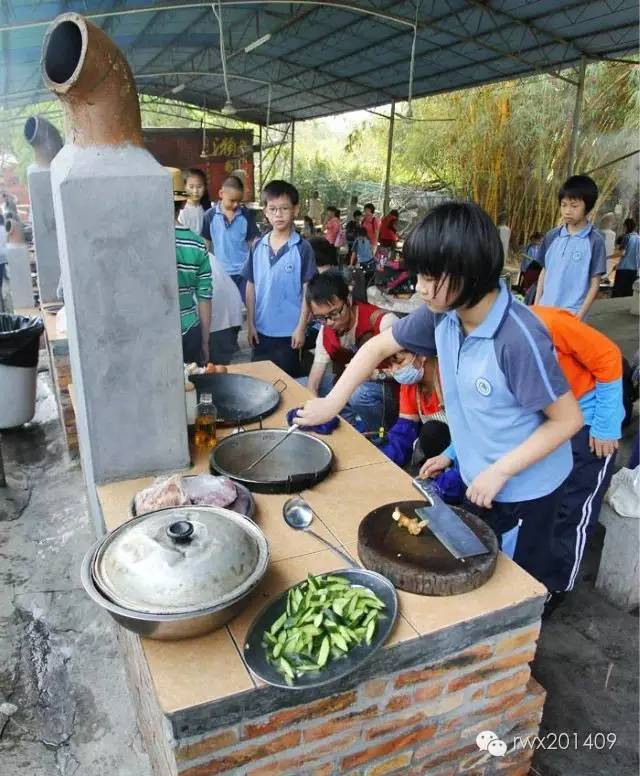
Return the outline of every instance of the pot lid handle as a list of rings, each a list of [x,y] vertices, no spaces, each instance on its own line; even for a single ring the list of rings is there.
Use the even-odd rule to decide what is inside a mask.
[[[166,531],[167,535],[176,543],[186,543],[191,541],[194,530],[194,526],[192,522],[188,520],[179,520],[167,526]]]

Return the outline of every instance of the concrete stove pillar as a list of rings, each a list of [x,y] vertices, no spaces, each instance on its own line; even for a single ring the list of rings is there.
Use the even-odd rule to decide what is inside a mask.
[[[132,74],[124,56],[102,30],[77,13],[65,13],[52,22],[43,41],[43,81],[64,103],[67,143],[51,162],[51,184],[67,316],[70,360],[74,389],[80,452],[94,522],[99,531],[104,530],[95,485],[119,479],[183,468],[189,461],[178,294],[172,190],[169,175],[143,147],[138,99]]]
[[[31,208],[31,217],[36,254],[39,290],[41,303],[57,301],[57,288],[60,276],[60,267],[52,193],[50,171],[49,167],[43,167],[33,163],[28,170],[28,185]]]
[[[177,281],[172,193],[169,175],[144,149],[133,146],[83,148],[67,144],[51,164],[53,198],[67,314],[71,368],[77,398],[78,430],[83,468],[92,472],[96,483],[183,467],[189,463]]]

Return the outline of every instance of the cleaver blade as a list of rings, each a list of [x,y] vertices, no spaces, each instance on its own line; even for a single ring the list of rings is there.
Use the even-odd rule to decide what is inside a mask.
[[[463,562],[466,558],[488,553],[489,551],[483,543],[476,535],[464,522],[434,491],[430,480],[421,480],[417,478],[412,481],[414,486],[427,500],[429,505],[415,510],[420,519],[428,521],[428,528],[455,558]]]

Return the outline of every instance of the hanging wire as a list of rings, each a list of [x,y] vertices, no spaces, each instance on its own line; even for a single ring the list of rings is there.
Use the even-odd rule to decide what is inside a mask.
[[[416,7],[412,41],[410,59],[410,64],[407,105],[407,116],[412,117],[412,105],[413,87],[415,64],[415,56],[417,40],[419,11],[420,7],[420,0],[416,0]]]
[[[221,0],[218,0],[218,10],[213,2],[211,5],[212,10],[218,22],[219,34],[219,47],[222,67],[224,87],[228,104],[232,102],[228,82],[226,64],[226,55],[222,19],[222,4]]]

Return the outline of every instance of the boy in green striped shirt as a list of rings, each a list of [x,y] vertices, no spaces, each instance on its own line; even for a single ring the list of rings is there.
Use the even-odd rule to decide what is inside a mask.
[[[187,199],[180,170],[172,170],[174,201],[176,253],[180,311],[183,357],[185,363],[197,362],[206,364],[210,360],[209,347],[209,333],[212,309],[212,278],[209,258],[204,240],[193,232],[178,222],[178,215]]]

